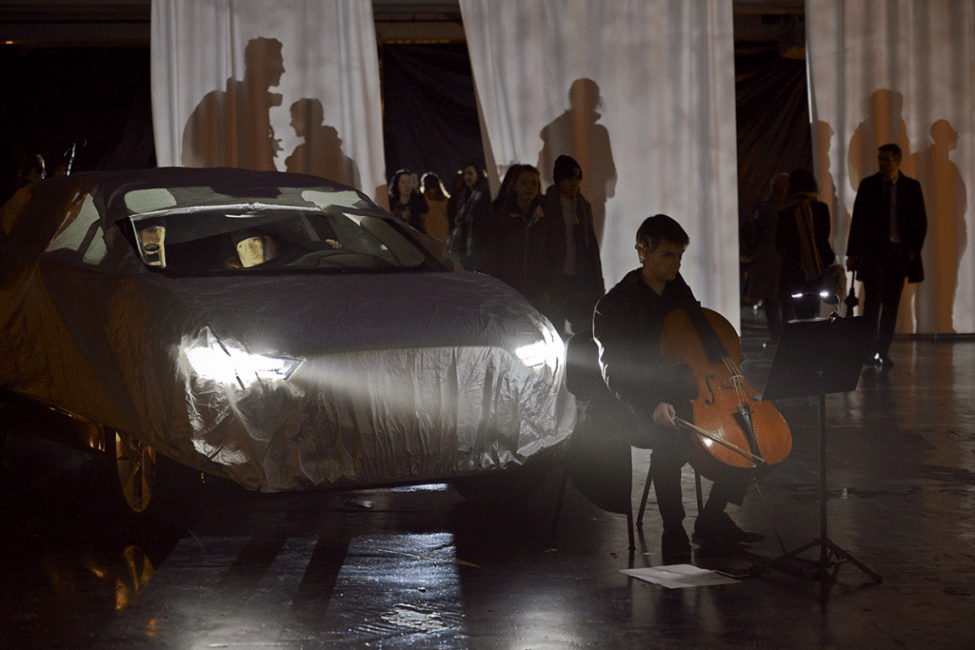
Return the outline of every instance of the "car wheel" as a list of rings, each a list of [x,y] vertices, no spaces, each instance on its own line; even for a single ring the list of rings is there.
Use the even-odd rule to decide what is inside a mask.
[[[114,450],[117,503],[123,517],[132,523],[166,521],[172,519],[183,521],[197,513],[204,500],[204,485],[202,473],[181,464],[159,453],[149,444],[126,433],[106,429],[106,440],[110,450]]]
[[[134,513],[144,513],[154,500],[157,486],[157,456],[155,450],[149,445],[127,434],[116,431],[114,434],[116,466],[121,496],[126,506]]]

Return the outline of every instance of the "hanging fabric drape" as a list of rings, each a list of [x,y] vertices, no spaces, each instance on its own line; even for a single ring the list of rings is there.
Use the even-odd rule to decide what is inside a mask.
[[[973,258],[972,200],[968,197],[975,187],[975,7],[971,0],[890,0],[881,3],[870,0],[806,0],[807,43],[815,167],[821,197],[832,209],[834,249],[841,258],[845,255],[851,213],[859,181],[877,172],[877,146],[895,142],[904,151],[900,172],[921,182],[929,227],[922,254],[926,280],[906,286],[900,305],[898,331],[924,333],[975,333],[975,265]]]
[[[385,187],[378,57],[371,0],[251,0],[237,3],[218,0],[153,0],[151,34],[153,117],[158,165],[165,166],[213,167],[224,166],[309,173],[354,186],[372,196]]]
[[[611,286],[639,263],[634,250],[635,232],[644,218],[666,212],[683,224],[692,239],[681,270],[702,302],[739,324],[737,177],[732,3],[716,0],[689,2],[670,0],[535,0],[460,0],[485,132],[485,155],[496,178],[514,163],[538,164],[544,184],[551,183],[553,162],[564,153],[579,161],[583,174],[581,191],[591,203],[607,286]]]

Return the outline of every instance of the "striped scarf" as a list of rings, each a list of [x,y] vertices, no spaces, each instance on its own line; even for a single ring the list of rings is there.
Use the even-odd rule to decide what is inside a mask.
[[[789,198],[787,207],[795,207],[795,220],[799,236],[800,252],[800,267],[806,280],[815,280],[822,276],[822,270],[819,253],[817,249],[811,204],[817,197],[815,193],[800,193]]]

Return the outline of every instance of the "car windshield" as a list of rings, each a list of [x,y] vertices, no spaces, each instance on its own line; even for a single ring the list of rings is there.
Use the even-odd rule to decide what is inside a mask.
[[[273,205],[257,206],[250,204],[245,211],[230,206],[166,210],[129,217],[139,255],[148,266],[174,275],[185,276],[258,272],[299,272],[311,270],[330,272],[417,270],[431,270],[430,256],[389,219],[352,208],[331,208],[324,211],[309,207]]]

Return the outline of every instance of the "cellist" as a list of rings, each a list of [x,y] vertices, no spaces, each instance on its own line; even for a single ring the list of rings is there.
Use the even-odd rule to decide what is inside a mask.
[[[682,257],[690,238],[677,221],[666,215],[659,214],[645,219],[636,233],[636,248],[641,267],[630,272],[598,302],[593,319],[593,337],[598,343],[601,372],[610,392],[641,421],[641,439],[631,441],[634,446],[652,449],[651,470],[658,506],[663,521],[662,554],[665,560],[685,560],[691,557],[691,546],[682,522],[685,516],[680,474],[691,453],[689,434],[678,427],[675,417],[693,422],[691,400],[696,397],[696,384],[682,380],[679,374],[665,364],[661,352],[661,336],[667,315],[676,309],[697,308],[698,304],[691,290],[679,272]],[[733,477],[714,481],[703,510],[695,521],[694,540],[702,543],[747,544],[761,541],[764,536],[740,529],[725,511],[727,503],[742,504],[749,482]]]

